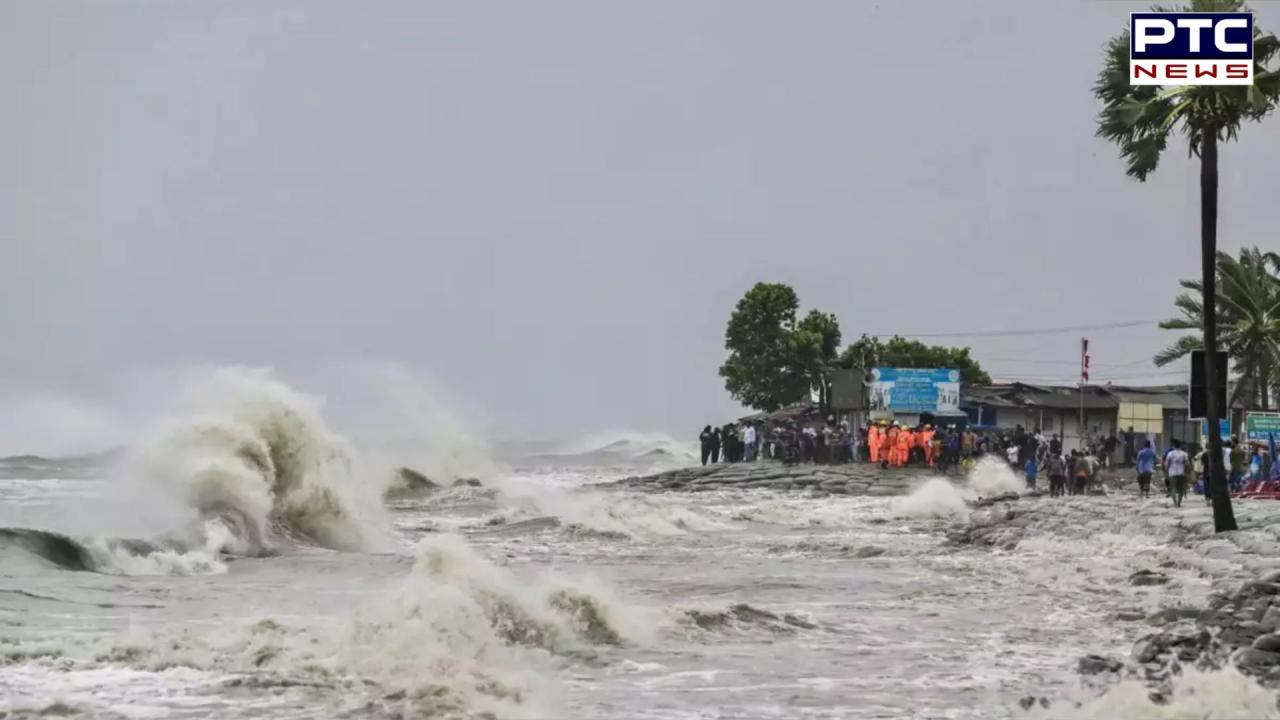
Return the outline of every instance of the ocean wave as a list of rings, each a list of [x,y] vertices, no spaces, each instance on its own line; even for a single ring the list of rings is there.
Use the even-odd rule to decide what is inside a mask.
[[[157,543],[136,539],[74,538],[55,532],[24,528],[0,528],[0,547],[18,548],[66,570],[89,572],[114,575],[201,575],[225,572],[226,568],[214,552],[201,548],[192,549],[173,542]]]
[[[679,467],[699,462],[697,443],[677,440],[666,434],[616,432],[594,435],[576,440],[553,450],[523,456],[518,460],[541,465],[554,465],[568,467],[588,466],[656,469],[662,467]]]
[[[179,631],[137,631],[122,637],[67,636],[2,647],[13,660],[50,659],[66,670],[121,665],[157,673],[184,667],[232,676],[227,685],[256,688],[302,687],[328,707],[328,716],[443,718],[540,718],[561,716],[548,687],[554,683],[551,656],[562,662],[599,662],[603,649],[653,642],[654,617],[587,579],[540,575],[523,578],[487,559],[455,535],[438,535],[416,545],[414,566],[400,583],[347,618],[322,621],[263,618],[242,621],[238,627],[214,632],[196,626]]]
[[[579,537],[647,539],[721,530],[732,526],[723,520],[653,496],[623,493],[603,493],[554,487],[525,479],[508,478],[494,481],[502,508],[497,515],[507,523],[539,518],[555,518],[562,527]]]
[[[195,391],[192,414],[169,422],[131,452],[125,468],[144,492],[151,490],[177,495],[198,518],[196,528],[202,542],[208,539],[207,529],[218,525],[226,532],[222,551],[250,555],[270,555],[283,543],[298,542],[342,550],[376,550],[388,547],[387,522],[380,503],[384,482],[367,470],[347,440],[328,429],[320,413],[320,403],[273,379],[268,372],[233,368],[221,370]]]

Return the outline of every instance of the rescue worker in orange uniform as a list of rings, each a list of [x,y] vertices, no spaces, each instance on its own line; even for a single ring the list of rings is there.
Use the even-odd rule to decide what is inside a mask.
[[[913,434],[910,430],[904,429],[900,431],[897,442],[896,467],[904,467],[908,459],[913,440]]]
[[[888,427],[882,438],[881,455],[881,462],[882,466],[893,463],[897,447],[899,432],[899,427],[895,424]]]
[[[880,455],[881,433],[878,425],[873,424],[868,428],[867,439],[870,456],[870,463],[878,463]]]

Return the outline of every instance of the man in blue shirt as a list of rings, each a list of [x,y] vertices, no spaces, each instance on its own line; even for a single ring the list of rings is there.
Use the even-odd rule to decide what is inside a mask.
[[[1149,497],[1151,478],[1157,462],[1157,456],[1150,441],[1146,441],[1143,448],[1137,453],[1136,462],[1140,497]]]

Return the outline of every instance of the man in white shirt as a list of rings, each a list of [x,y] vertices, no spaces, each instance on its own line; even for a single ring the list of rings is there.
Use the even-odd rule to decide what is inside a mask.
[[[748,423],[744,431],[745,461],[750,462],[755,461],[756,447],[756,430],[754,424]]]
[[[1172,442],[1173,449],[1166,454],[1164,461],[1164,468],[1165,474],[1169,481],[1175,507],[1180,507],[1187,488],[1187,471],[1190,460],[1186,452],[1181,449],[1181,442],[1175,438]]]

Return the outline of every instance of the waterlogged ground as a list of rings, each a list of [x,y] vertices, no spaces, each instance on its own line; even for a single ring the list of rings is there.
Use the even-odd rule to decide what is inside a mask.
[[[1148,708],[1142,692],[1112,693],[1113,702],[1073,707],[1102,691],[1082,686],[1076,662],[1089,653],[1128,657],[1136,640],[1153,629],[1145,619],[1162,608],[1202,607],[1209,593],[1274,566],[1280,504],[1250,503],[1239,508],[1247,529],[1232,540],[1210,538],[1207,510],[1195,501],[1176,512],[1162,499],[1143,501],[1127,496],[1019,500],[1020,514],[983,542],[960,542],[971,517],[987,522],[1004,507],[969,509],[976,493],[962,481],[907,479],[899,496],[819,495],[807,490],[719,487],[694,493],[589,487],[631,472],[579,468],[507,474],[483,487],[448,488],[391,502],[394,552],[370,555],[294,547],[278,557],[228,559],[188,553],[132,565],[117,557],[98,572],[71,572],[11,544],[0,551],[0,709],[50,709],[97,717],[431,717],[628,718],[1025,718],[1020,698],[1053,698],[1059,711],[1099,717],[1170,712],[1190,704]],[[57,516],[58,502],[100,491],[91,480],[0,480],[0,497],[35,520]],[[1187,680],[1233,689],[1228,698],[1197,694],[1224,718],[1249,691],[1241,678],[1210,677]],[[1143,568],[1166,576],[1164,585],[1132,585],[1129,577]],[[985,478],[987,494],[1010,478]]]

